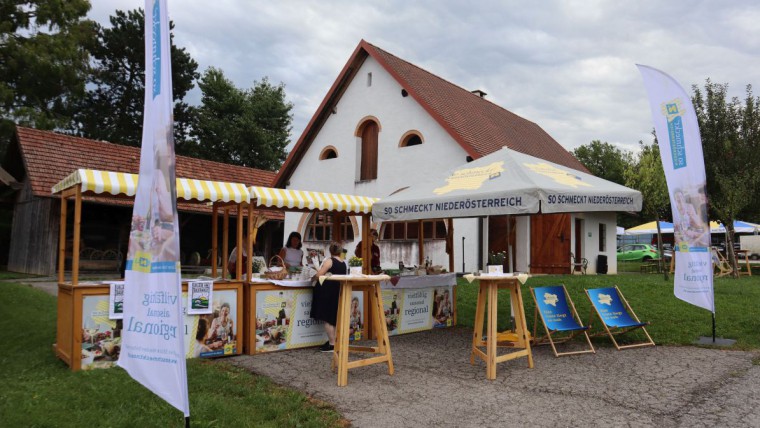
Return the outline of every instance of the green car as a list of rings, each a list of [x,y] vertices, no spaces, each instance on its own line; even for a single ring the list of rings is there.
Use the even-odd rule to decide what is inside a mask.
[[[647,244],[630,244],[619,247],[617,253],[617,261],[645,261],[658,258],[658,251],[654,246]]]

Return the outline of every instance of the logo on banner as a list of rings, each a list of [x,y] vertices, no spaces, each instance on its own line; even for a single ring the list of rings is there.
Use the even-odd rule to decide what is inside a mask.
[[[535,173],[548,177],[556,182],[556,183],[566,185],[570,187],[577,188],[581,186],[586,187],[593,187],[590,183],[583,182],[581,178],[573,174],[545,163],[539,163],[533,164],[525,163],[524,165]]]
[[[455,190],[472,190],[479,189],[488,180],[499,177],[504,170],[503,166],[504,162],[500,161],[483,167],[467,168],[454,171],[450,177],[446,179],[447,185],[434,189],[434,193],[440,195],[448,193]]]
[[[556,294],[548,293],[549,292],[545,293],[544,294],[544,303],[548,305],[550,305],[556,307],[557,301],[558,303],[558,298]]]
[[[683,110],[681,106],[681,100],[677,98],[673,100],[662,104],[662,111],[667,120],[668,136],[672,160],[674,169],[682,168],[687,166],[685,148],[683,122]]]

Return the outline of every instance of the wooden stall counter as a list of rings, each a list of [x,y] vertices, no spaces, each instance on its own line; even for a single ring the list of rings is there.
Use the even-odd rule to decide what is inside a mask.
[[[117,362],[121,346],[122,319],[109,319],[109,295],[111,282],[80,282],[75,285],[67,282],[59,283],[57,305],[58,310],[56,340],[53,349],[57,357],[64,361],[73,371],[112,367]],[[183,282],[183,303],[185,315],[184,337],[186,356],[190,358],[197,357],[206,358],[241,354],[242,350],[241,342],[245,334],[243,290],[243,282],[219,281],[213,284],[212,313],[205,315],[187,315],[187,282]],[[223,322],[219,318],[222,312],[226,312],[226,317]]]
[[[469,282],[479,279],[479,290],[476,309],[472,347],[470,362],[474,364],[476,356],[486,361],[486,377],[490,380],[496,379],[496,364],[502,362],[521,357],[527,357],[529,368],[533,368],[533,360],[530,345],[530,336],[528,331],[525,317],[520,285],[527,280],[528,275],[498,274],[483,274],[478,277],[471,275],[464,275]],[[515,319],[515,332],[498,333],[497,324],[498,289],[508,288]],[[506,346],[520,350],[501,355],[497,355],[497,346]],[[488,302],[487,329],[485,340],[483,338],[483,325],[486,308]],[[483,352],[480,348],[485,346],[487,352]]]
[[[268,352],[317,346],[321,345],[328,339],[321,322],[311,318],[311,305],[313,289],[311,279],[289,280],[291,279],[275,280],[260,278],[253,278],[244,285],[245,301],[245,319],[247,335],[245,339],[245,353],[251,355]],[[353,310],[357,313],[351,326],[352,340],[360,340],[366,337],[368,325],[364,316],[367,312],[367,295],[365,290],[357,290],[352,293]]]

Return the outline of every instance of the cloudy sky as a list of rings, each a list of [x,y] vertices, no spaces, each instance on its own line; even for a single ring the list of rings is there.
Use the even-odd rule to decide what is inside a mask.
[[[692,84],[703,85],[707,78],[719,83],[730,83],[730,95],[743,97],[746,84],[760,85],[760,3],[749,1],[672,1],[640,0],[633,2],[594,0],[562,1],[462,1],[448,0],[331,1],[169,0],[169,14],[175,25],[175,44],[188,50],[203,72],[209,66],[219,67],[238,87],[248,88],[267,75],[272,83],[285,83],[287,98],[295,105],[291,140],[296,141],[361,38],[399,57],[467,89],[482,89],[491,101],[540,125],[569,151],[597,139],[634,151],[640,140],[651,143],[652,122],[644,88],[635,64],[646,64],[669,73],[689,91]],[[108,26],[108,18],[116,9],[127,10],[144,6],[141,0],[94,0],[89,17]],[[197,105],[201,95],[196,88],[187,101]]]

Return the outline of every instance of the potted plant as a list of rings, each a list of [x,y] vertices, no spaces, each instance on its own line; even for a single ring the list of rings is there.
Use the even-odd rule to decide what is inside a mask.
[[[354,256],[349,259],[348,263],[350,268],[350,274],[355,275],[361,275],[362,273],[362,268],[363,262],[362,258],[361,258]]]

